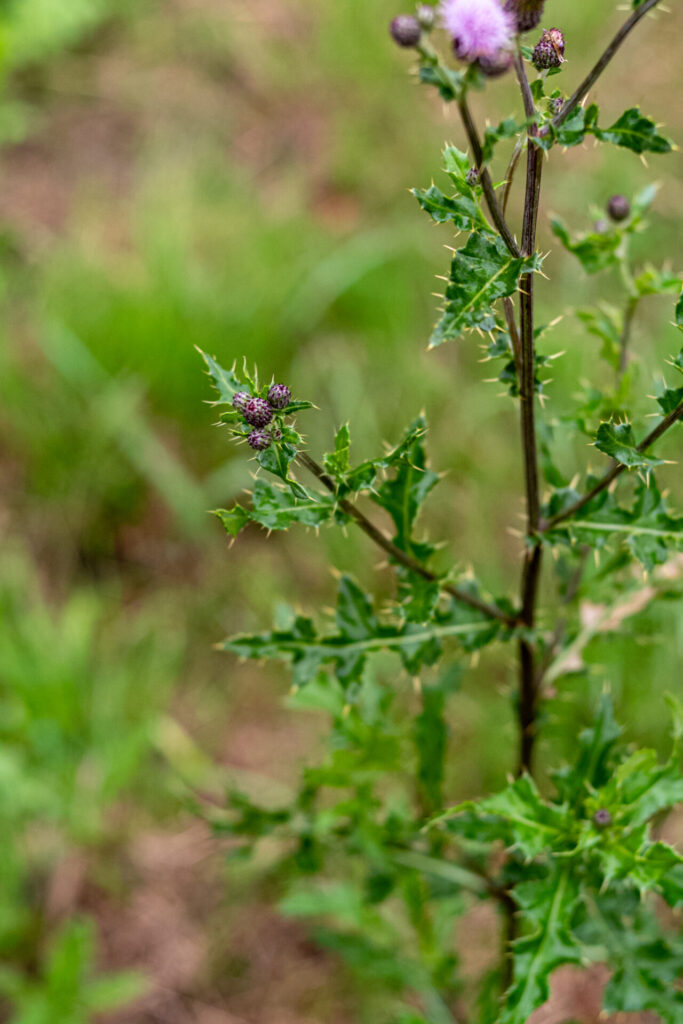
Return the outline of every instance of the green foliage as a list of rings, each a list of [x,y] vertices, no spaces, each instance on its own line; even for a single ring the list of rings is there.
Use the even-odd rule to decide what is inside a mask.
[[[395,593],[376,601],[348,572],[339,576],[334,624],[296,610],[282,612],[270,631],[229,637],[221,647],[238,658],[285,663],[291,671],[290,706],[325,713],[331,729],[326,754],[303,770],[299,788],[273,807],[233,791],[216,828],[237,841],[240,857],[250,855],[263,840],[281,852],[284,913],[310,921],[315,940],[337,953],[366,984],[385,994],[376,1021],[447,1024],[463,1017],[487,1024],[525,1024],[549,998],[553,973],[559,966],[605,963],[614,974],[605,991],[604,1009],[615,1012],[654,1009],[668,1023],[681,1009],[679,944],[652,921],[656,899],[678,908],[683,902],[683,856],[657,834],[660,821],[683,800],[681,708],[673,698],[674,742],[670,757],[623,742],[605,677],[589,665],[587,648],[605,632],[627,645],[650,604],[680,596],[679,569],[671,555],[683,551],[683,520],[662,484],[668,463],[656,446],[679,412],[683,388],[657,386],[659,424],[639,441],[641,408],[635,403],[635,322],[643,301],[681,292],[681,276],[664,265],[633,266],[631,247],[657,194],[650,184],[632,199],[626,218],[600,219],[590,231],[577,235],[560,219],[553,220],[553,234],[587,274],[616,270],[622,295],[577,313],[587,335],[598,338],[606,368],[596,382],[571,388],[558,416],[542,417],[552,356],[543,350],[547,329],[534,321],[534,279],[545,263],[534,243],[542,153],[529,153],[523,216],[515,221],[503,207],[513,193],[473,170],[473,155],[447,145],[443,161],[448,184],[412,191],[433,224],[468,235],[453,252],[441,313],[429,347],[474,331],[484,336],[484,361],[497,360],[504,391],[520,404],[527,508],[519,601],[488,600],[472,573],[443,568],[445,556],[419,526],[440,476],[428,463],[425,417],[413,420],[399,444],[382,456],[355,463],[349,424],[343,422],[320,466],[308,453],[293,421],[283,425],[283,439],[258,462],[277,482],[257,480],[250,504],[216,512],[231,537],[252,521],[268,529],[328,525],[360,530],[386,554],[397,578]],[[521,123],[511,116],[480,135],[472,127],[469,91],[487,85],[479,67],[454,71],[425,38],[417,47],[420,79],[459,108],[475,161],[513,176],[524,147],[578,146],[589,137],[638,154],[671,152],[673,145],[636,106],[601,128],[597,105],[576,106],[560,124],[562,92],[545,93],[551,74],[539,76],[523,94],[527,115],[532,99],[539,109]],[[496,680],[504,652],[519,651],[519,686],[512,704],[519,748],[518,775],[491,794],[444,809],[444,798],[457,783],[449,769],[453,744],[467,742],[456,729],[465,656],[484,654],[486,679]],[[493,901],[505,943],[502,962],[478,981],[478,1000],[471,1000],[452,937],[455,921],[481,900]],[[564,438],[589,438],[602,459],[602,475],[564,468],[576,452]],[[543,771],[534,774],[533,749],[551,725],[573,751],[569,764],[554,750],[543,749]],[[220,402],[229,406],[240,379],[206,359]],[[524,224],[523,249],[501,220]],[[508,741],[502,727],[487,737],[490,751]],[[490,446],[491,458],[507,451],[501,435]],[[240,438],[231,407],[220,418]],[[265,394],[257,379],[243,377],[252,394]],[[569,675],[579,683],[570,700],[564,686]],[[677,299],[676,326],[683,329],[683,299]],[[550,493],[540,494],[539,461]],[[629,931],[629,941],[616,948],[619,932]],[[594,708],[594,677],[602,695]],[[671,364],[683,371],[683,352]]]
[[[74,920],[53,940],[42,974],[35,979],[27,978],[9,968],[0,968],[0,991],[15,1006],[11,1024],[52,1024],[56,1017],[65,1024],[89,1024],[95,1014],[117,1009],[141,994],[145,984],[137,974],[123,972],[106,976],[96,976],[94,969],[93,928],[85,922]]]
[[[683,549],[683,517],[672,515],[651,473],[649,479],[638,483],[633,503],[630,507],[621,505],[616,495],[604,492],[582,509],[579,514],[560,525],[548,535],[550,540],[577,545],[585,544],[599,551],[609,545],[623,546],[649,570],[667,561],[671,553]],[[552,515],[571,504],[576,492],[565,490],[554,495],[548,508]]]
[[[628,468],[641,468],[650,469],[661,464],[661,460],[638,451],[631,423],[604,423],[599,426],[595,444],[598,450],[611,457],[622,465]]]
[[[506,1024],[522,1024],[548,999],[550,973],[561,964],[584,962],[596,954],[585,938],[591,927],[602,928],[604,924],[599,904],[613,900],[615,929],[623,928],[630,901],[627,890],[636,890],[639,899],[652,890],[676,904],[666,880],[683,859],[671,846],[651,839],[649,824],[654,817],[683,801],[681,762],[682,707],[674,705],[675,741],[670,759],[661,766],[654,751],[641,750],[632,754],[616,745],[619,735],[609,698],[604,696],[593,726],[581,733],[576,763],[556,774],[557,796],[547,799],[528,776],[522,776],[498,794],[475,803],[469,802],[437,817],[432,825],[479,844],[502,843],[511,858],[521,859],[532,879],[515,884],[510,891],[521,912],[522,934],[513,946],[514,974],[499,1021]],[[670,980],[677,977],[677,968],[666,962],[666,942],[659,937],[651,948],[651,963],[632,954],[644,941],[637,931],[618,958],[622,986],[607,989],[605,1007],[611,1011],[659,1008],[670,1021],[682,994],[662,984],[658,971]],[[595,813],[608,814],[608,824],[604,826]],[[614,893],[627,893],[626,899],[614,901]],[[655,991],[662,1002],[654,1006]]]
[[[539,136],[535,141],[542,149],[549,149],[555,142],[564,147],[570,147],[582,144],[587,135],[593,135],[597,140],[628,149],[637,154],[649,153],[664,154],[671,152],[674,147],[672,140],[659,134],[655,122],[643,115],[638,107],[629,108],[608,128],[600,128],[597,123],[599,112],[597,104],[592,104],[585,108],[579,106],[559,127],[555,127],[550,119],[547,123],[547,134]]]
[[[321,666],[332,664],[337,678],[344,687],[360,683],[368,656],[374,652],[385,650],[398,654],[406,670],[415,675],[425,666],[431,665],[441,656],[443,640],[454,638],[467,650],[474,650],[494,639],[499,631],[500,625],[452,600],[447,606],[434,609],[429,619],[422,625],[409,621],[393,623],[385,622],[376,615],[368,598],[353,579],[342,575],[339,584],[336,615],[337,633],[319,633],[311,619],[300,615],[293,615],[289,627],[258,635],[232,637],[224,642],[223,649],[241,657],[259,659],[269,658],[291,660],[294,686],[301,686],[316,678]]]
[[[475,231],[470,236],[465,246],[458,250],[453,257],[445,295],[444,311],[430,338],[430,347],[435,347],[448,340],[457,339],[467,329],[477,328],[486,331],[492,331],[497,323],[492,304],[498,299],[512,295],[517,288],[522,276],[540,270],[542,263],[541,256],[513,257],[501,237]]]

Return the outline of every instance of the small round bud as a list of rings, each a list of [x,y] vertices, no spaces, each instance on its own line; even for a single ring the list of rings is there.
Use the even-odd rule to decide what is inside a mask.
[[[420,23],[416,17],[411,15],[399,15],[393,19],[390,25],[390,33],[395,42],[400,46],[405,47],[415,47],[420,42],[421,34],[421,28]]]
[[[479,57],[475,63],[479,69],[486,77],[493,78],[501,75],[508,71],[512,63],[512,56],[510,52],[506,50],[502,50],[492,57]]]
[[[532,62],[535,68],[540,71],[559,67],[564,61],[565,41],[562,31],[556,28],[552,28],[544,31],[532,54]]]
[[[291,391],[285,384],[277,383],[271,386],[268,393],[268,401],[273,408],[278,410],[283,409],[291,402]]]
[[[550,113],[551,112],[553,116],[557,116],[562,110],[564,106],[565,100],[561,97],[554,97],[549,102]]]
[[[258,429],[254,429],[247,437],[247,441],[251,448],[257,451],[265,451],[270,447],[272,439],[270,434],[266,431]]]
[[[421,28],[427,32],[431,31],[435,24],[436,16],[436,11],[433,6],[426,4],[419,4],[417,10],[417,19]]]
[[[472,187],[478,185],[480,176],[477,167],[471,167],[468,171],[466,175],[466,183]]]
[[[608,809],[602,808],[596,811],[593,816],[593,821],[596,826],[601,829],[609,827],[612,823],[612,816]]]
[[[247,402],[243,410],[243,415],[247,423],[255,427],[264,427],[273,419],[273,410],[270,404],[262,398],[254,397]]]
[[[630,204],[626,197],[622,195],[614,195],[609,200],[607,206],[607,212],[613,221],[620,222],[628,218],[630,214]]]
[[[606,234],[609,230],[609,223],[605,218],[601,218],[594,223],[594,231],[599,234]]]
[[[280,428],[276,428],[270,432],[273,440],[277,442],[281,441],[283,437],[283,432]]]
[[[247,403],[248,403],[252,396],[247,392],[241,391],[234,394],[232,402],[233,406],[239,413],[243,414]]]
[[[522,33],[530,31],[539,25],[542,17],[545,0],[507,0],[504,7],[505,11],[513,15],[516,21],[517,32]]]

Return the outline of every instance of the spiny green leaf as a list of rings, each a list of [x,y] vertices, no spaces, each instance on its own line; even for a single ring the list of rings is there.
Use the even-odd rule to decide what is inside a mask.
[[[618,253],[622,239],[622,231],[616,227],[602,232],[592,231],[580,236],[574,241],[564,223],[560,218],[552,218],[551,223],[551,228],[554,234],[566,249],[577,257],[586,273],[593,274],[618,263]]]
[[[565,845],[565,836],[570,834],[572,825],[568,809],[565,805],[551,804],[542,798],[533,779],[528,776],[522,776],[499,793],[476,802],[466,802],[445,812],[436,819],[434,823],[445,823],[451,831],[482,842],[503,841],[508,849],[517,849],[526,858],[533,858],[550,850]]]
[[[513,257],[500,237],[481,232],[474,232],[470,236],[465,246],[457,251],[452,261],[449,280],[446,289],[444,314],[434,330],[430,342],[430,347],[435,347],[445,341],[459,337],[467,328],[478,328],[490,332],[497,325],[492,305],[499,298],[512,295],[517,288],[521,276],[539,270],[543,259],[537,254],[527,257]]]
[[[385,481],[373,499],[389,513],[396,527],[395,544],[404,551],[422,560],[424,556],[424,545],[413,540],[412,531],[419,512],[428,494],[438,482],[440,476],[426,467],[426,455],[424,447],[420,440],[416,440],[411,449],[409,456],[398,463],[393,479]],[[429,554],[433,549],[429,546]]]
[[[432,185],[428,190],[413,189],[412,192],[422,209],[426,211],[435,222],[440,224],[452,222],[458,230],[473,230],[477,228],[488,229],[488,224],[477,202],[467,196],[457,195],[453,197],[446,196],[436,185]]]
[[[442,787],[444,778],[448,731],[445,716],[446,701],[451,686],[442,684],[423,686],[421,691],[422,709],[420,715],[415,719],[414,738],[418,759],[417,776],[426,813],[433,813],[442,806]]]
[[[559,770],[553,774],[553,779],[561,799],[573,806],[583,797],[588,789],[597,789],[607,782],[611,774],[611,765],[615,745],[621,734],[621,729],[615,719],[611,697],[608,693],[603,693],[592,725],[580,733],[578,739],[578,752],[575,764]]]
[[[676,987],[683,972],[683,943],[677,935],[664,935],[654,916],[637,897],[617,889],[613,892],[597,893],[594,898],[595,913],[588,925],[596,930],[596,937],[590,936],[591,943],[601,942],[605,948],[606,957],[614,972],[603,994],[603,1009],[606,1014],[630,1014],[650,1010],[658,1014],[663,1024],[678,1024],[683,1017],[683,993]]]
[[[679,292],[681,288],[681,280],[680,275],[664,269],[658,269],[648,265],[634,280],[635,288],[640,296],[660,294],[673,291]]]
[[[335,502],[331,496],[308,491],[302,488],[303,496],[296,496],[290,490],[263,480],[257,480],[254,487],[251,508],[246,509],[237,504],[228,510],[218,509],[214,513],[220,519],[228,533],[235,537],[250,522],[254,522],[269,530],[283,530],[297,523],[313,527],[317,527],[330,520],[335,512]]]
[[[520,884],[513,889],[512,896],[520,907],[522,920],[526,933],[513,945],[513,984],[507,993],[498,1024],[526,1024],[534,1010],[543,1005],[549,997],[549,979],[552,972],[561,965],[581,962],[581,948],[570,930],[573,916],[579,900],[578,880],[568,867],[555,867],[546,878]]]
[[[446,102],[456,101],[462,93],[465,78],[464,74],[440,64],[421,65],[419,72],[419,78],[422,83],[436,87],[442,99]]]
[[[662,460],[638,451],[631,423],[618,423],[601,423],[596,438],[596,446],[600,451],[609,456],[628,468],[644,468],[649,469],[661,464]]]
[[[348,424],[344,424],[337,432],[335,436],[335,447],[334,452],[324,456],[324,465],[326,472],[330,474],[333,478],[341,477],[347,473],[350,467],[350,433]]]
[[[645,152],[658,153],[667,153],[672,151],[673,145],[671,140],[659,134],[655,122],[643,115],[638,107],[634,107],[625,111],[612,126],[606,129],[600,129],[596,124],[592,129],[593,134],[601,141],[608,142],[618,146],[627,148],[638,154]]]
[[[623,314],[620,310],[603,303],[597,310],[578,310],[576,315],[585,325],[588,332],[604,341],[600,354],[616,371],[619,367],[620,357],[621,340],[623,329]]]
[[[622,541],[648,571],[666,561],[672,551],[683,550],[683,518],[672,516],[651,474],[647,483],[640,480],[636,488],[634,502],[631,508],[623,508],[617,502],[616,496],[605,491],[583,509],[577,517],[568,520],[548,534],[548,539],[554,542],[560,541],[586,545],[597,548]],[[560,509],[561,503],[556,506],[550,501],[551,514]]]
[[[665,415],[671,413],[683,403],[683,387],[676,389],[665,389],[663,393],[657,397],[657,401]]]
[[[420,563],[426,566],[434,549],[428,541],[415,539],[413,533],[422,504],[439,479],[438,475],[428,468],[423,434],[416,434],[401,459],[393,464],[394,475],[371,495],[374,501],[390,514],[395,526],[394,544]],[[439,594],[438,584],[400,565],[397,569],[399,580],[399,592],[406,620],[413,622],[425,622],[432,616]]]
[[[233,395],[238,391],[249,390],[243,382],[234,374],[234,369],[226,370],[211,356],[197,348],[197,350],[204,360],[213,384],[220,397],[211,404],[215,405],[226,404],[232,406]]]
[[[222,648],[239,656],[256,659],[267,658],[292,661],[294,685],[302,685],[314,678],[323,665],[332,664],[338,679],[345,686],[360,681],[367,657],[372,653],[384,650],[393,651],[399,655],[408,671],[415,674],[424,665],[433,664],[441,654],[443,641],[451,636],[470,649],[495,638],[501,625],[453,601],[444,611],[438,610],[431,621],[421,626],[413,623],[385,624],[378,620],[366,595],[349,576],[340,578],[337,612],[337,633],[320,635],[312,620],[301,616],[296,617],[291,627],[257,635],[241,635],[226,640]]]
[[[683,330],[683,291],[680,296],[676,305],[675,312],[675,323],[677,327],[681,330]]]
[[[407,428],[401,441],[394,447],[378,458],[366,460],[355,467],[350,467],[345,456],[339,457],[347,444],[350,450],[350,437],[347,426],[337,434],[335,452],[325,456],[325,468],[334,479],[337,486],[337,497],[341,498],[364,491],[373,492],[380,472],[398,465],[403,461],[411,459],[411,453],[416,442],[426,434],[426,419],[421,415]]]
[[[585,140],[586,135],[592,134],[600,141],[607,142],[640,154],[645,152],[666,153],[673,151],[673,141],[658,133],[656,124],[649,118],[643,115],[638,107],[628,109],[609,127],[605,129],[599,127],[597,121],[599,112],[597,105],[592,104],[585,109],[578,107],[557,129],[549,122],[550,131],[546,135],[541,134],[533,139],[534,144],[548,150],[554,142],[567,147],[579,145]]]
[[[483,152],[483,161],[487,164],[492,159],[497,144],[501,141],[516,137],[524,128],[524,124],[518,124],[514,118],[506,118],[495,126],[487,125],[485,130],[482,148]]]
[[[289,485],[295,495],[299,497],[306,497],[306,490],[289,476],[289,467],[296,458],[299,449],[295,446],[284,441],[272,444],[269,448],[258,454],[257,459],[261,468],[274,475]]]

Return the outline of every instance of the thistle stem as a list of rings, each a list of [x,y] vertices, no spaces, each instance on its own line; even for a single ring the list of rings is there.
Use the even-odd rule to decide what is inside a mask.
[[[517,624],[516,619],[507,614],[496,606],[486,602],[443,580],[405,552],[400,549],[353,504],[345,499],[338,499],[338,505],[363,531],[370,539],[387,553],[392,559],[423,578],[435,583],[445,592],[461,603],[465,604],[491,618],[499,621],[512,628]],[[328,491],[336,495],[336,484],[320,465],[305,452],[299,452],[297,457],[300,463],[314,475]]]
[[[543,550],[540,544],[532,539],[537,536],[540,518],[539,477],[535,417],[534,275],[524,275],[519,287],[521,352],[520,393],[520,410],[525,482],[528,544],[524,556],[521,584],[521,621],[528,631],[534,630],[538,589],[542,566]],[[532,773],[537,728],[538,678],[534,645],[528,636],[521,638],[519,645],[519,688],[518,701],[519,747],[517,774]],[[534,122],[535,106],[520,53],[515,57],[515,66],[521,89],[528,125],[527,167],[522,238],[522,251],[525,256],[534,253],[542,174],[542,152],[532,141],[538,130]]]
[[[630,296],[627,302],[624,312],[623,326],[620,338],[618,373],[618,378],[620,382],[628,366],[629,356],[629,344],[631,336],[634,317],[636,312],[639,300],[637,296]]]

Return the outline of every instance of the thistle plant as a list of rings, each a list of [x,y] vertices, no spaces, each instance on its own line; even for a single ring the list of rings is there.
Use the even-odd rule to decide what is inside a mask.
[[[683,944],[658,911],[683,906],[683,857],[657,834],[663,816],[682,799],[683,705],[654,693],[673,722],[673,749],[663,764],[652,750],[634,749],[616,719],[608,679],[592,676],[580,656],[593,635],[615,629],[661,598],[677,597],[683,524],[660,488],[659,440],[683,419],[683,349],[672,353],[666,383],[650,401],[654,426],[634,421],[633,329],[642,303],[657,295],[672,303],[673,330],[683,330],[682,278],[664,267],[635,266],[629,248],[657,192],[647,183],[636,196],[612,195],[593,228],[580,234],[554,218],[552,233],[589,276],[615,270],[623,289],[623,308],[578,309],[578,321],[602,343],[599,379],[577,397],[571,414],[553,417],[545,410],[552,331],[536,322],[535,296],[545,261],[536,240],[544,164],[590,138],[634,154],[666,154],[675,147],[635,105],[606,126],[589,94],[626,39],[659,0],[639,0],[587,76],[570,92],[562,87],[572,65],[557,0],[444,0],[438,9],[419,4],[416,14],[397,14],[389,29],[392,39],[415,57],[419,79],[457,112],[466,143],[443,149],[444,185],[413,189],[418,204],[434,222],[464,235],[453,252],[440,314],[429,344],[481,341],[519,414],[525,509],[519,588],[515,596],[491,596],[484,587],[485,565],[474,575],[443,565],[444,554],[418,531],[418,516],[441,477],[427,464],[425,416],[417,416],[394,447],[375,458],[353,462],[348,424],[337,430],[332,451],[317,462],[300,432],[296,415],[309,407],[282,384],[260,385],[256,375],[225,369],[204,353],[223,425],[251,446],[260,469],[249,504],[216,511],[231,538],[252,522],[270,531],[305,526],[357,527],[386,555],[395,575],[395,600],[382,612],[350,575],[340,576],[334,627],[300,613],[282,616],[270,632],[232,637],[221,646],[236,657],[283,660],[291,670],[293,706],[326,710],[333,724],[329,752],[322,763],[305,768],[299,789],[277,806],[258,804],[245,793],[231,793],[227,822],[216,826],[253,848],[263,837],[279,843],[289,882],[282,909],[318,921],[316,935],[383,994],[371,1019],[416,1024],[525,1024],[549,998],[552,973],[563,965],[607,964],[611,976],[602,994],[605,1014],[651,1010],[667,1024],[683,1021]],[[497,646],[508,652],[518,753],[502,791],[452,807],[445,796],[449,721],[467,656]],[[460,971],[453,924],[479,901],[491,901],[499,921],[499,957],[473,987]],[[592,678],[592,694],[570,763],[537,763],[538,741],[549,721],[567,715],[565,695],[580,676]],[[519,97],[517,115],[480,131],[470,109],[470,94],[502,74]],[[573,463],[557,439],[573,433],[593,444],[603,465],[596,473]],[[512,212],[513,183],[525,166],[522,210]],[[369,510],[374,504],[393,522],[393,536],[381,529]],[[589,597],[601,614],[582,618],[582,602]],[[387,674],[387,651],[402,671]]]

